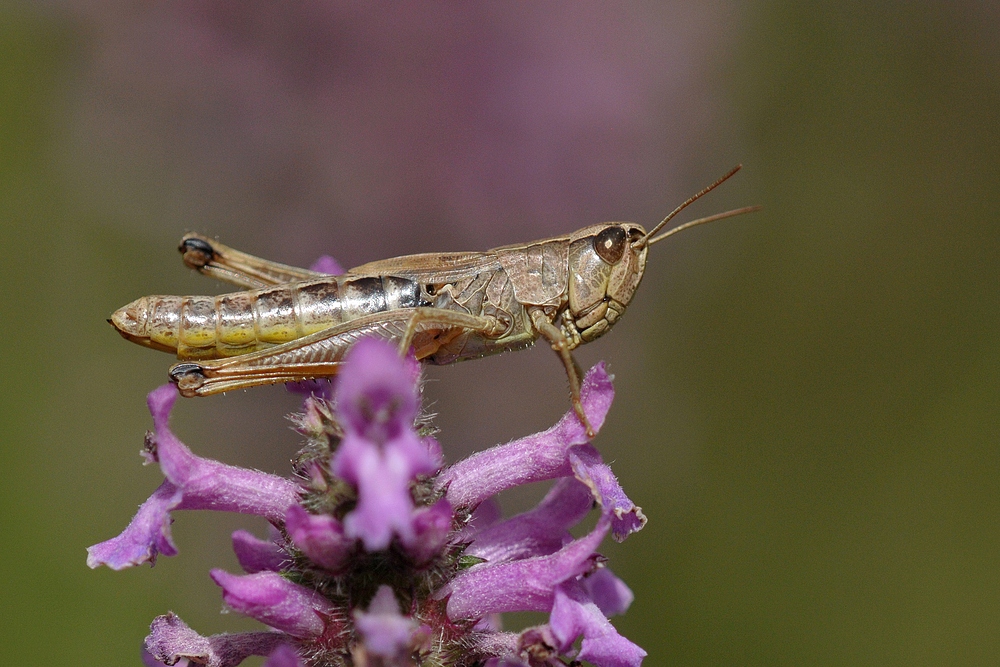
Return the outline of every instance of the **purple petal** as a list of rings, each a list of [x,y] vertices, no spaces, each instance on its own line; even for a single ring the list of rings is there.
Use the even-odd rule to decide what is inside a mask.
[[[276,647],[289,641],[288,635],[272,632],[254,632],[216,635],[204,637],[193,631],[175,614],[170,613],[155,618],[151,625],[151,634],[145,638],[145,648],[151,658],[165,665],[185,664],[179,661],[190,659],[200,665],[211,667],[234,667],[250,656],[266,656],[272,653]]]
[[[223,599],[231,608],[295,637],[310,638],[322,635],[326,627],[325,620],[333,613],[333,605],[322,595],[291,582],[272,572],[263,572],[247,575],[234,575],[218,569],[213,569],[210,576],[223,590]]]
[[[271,653],[268,659],[262,667],[306,667],[297,652],[288,644],[281,644]]]
[[[88,548],[87,565],[92,569],[104,564],[114,570],[120,570],[147,562],[154,565],[158,554],[173,556],[177,551],[170,534],[170,510],[175,509],[181,500],[181,492],[171,483],[165,480],[158,488],[140,507],[136,515],[123,532],[116,537]]]
[[[413,358],[402,359],[392,343],[372,338],[365,338],[358,341],[347,353],[336,390],[337,409],[346,430],[379,445],[395,439],[404,431],[411,430],[419,406],[416,382],[419,376],[419,367]]]
[[[572,471],[566,457],[570,447],[588,442],[585,430],[574,411],[570,409],[556,425],[546,431],[477,453],[443,471],[438,480],[438,487],[446,490],[446,496],[454,507],[475,507],[484,500],[504,490],[523,484],[571,475]],[[581,391],[582,403],[591,425],[599,431],[613,400],[614,392],[610,377],[601,362],[594,366],[585,376]]]
[[[394,440],[380,447],[352,433],[346,435],[334,456],[331,466],[334,474],[355,485],[358,492],[357,507],[344,518],[345,534],[352,538],[361,539],[368,551],[378,551],[387,548],[394,534],[399,535],[404,544],[414,544],[415,534],[413,505],[409,484],[419,475],[433,472],[437,467],[426,446],[407,428]]]
[[[590,487],[594,497],[601,505],[604,511],[611,514],[613,535],[615,541],[622,542],[632,533],[641,530],[645,525],[647,520],[640,507],[636,506],[626,495],[608,465],[603,462],[598,451],[589,445],[574,447],[569,453],[568,457],[576,478]]]
[[[262,571],[280,571],[288,562],[288,558],[278,544],[273,540],[262,540],[244,530],[237,530],[232,535],[233,549],[240,565],[246,573],[250,574]]]
[[[366,649],[371,654],[389,659],[408,653],[412,637],[418,626],[414,619],[401,615],[398,603],[390,586],[381,585],[365,612],[355,611],[355,626],[363,638]]]
[[[442,498],[433,505],[416,510],[412,515],[413,537],[411,541],[403,541],[404,549],[417,565],[422,565],[428,562],[439,553],[448,541],[453,524],[454,514],[448,501]]]
[[[439,450],[436,456],[432,446],[418,438],[412,430],[408,429],[399,433],[396,438],[382,445],[351,432],[347,433],[334,455],[330,469],[339,477],[356,486],[361,484],[361,468],[372,466],[393,470],[401,478],[411,481],[418,476],[436,472],[440,466]]]
[[[177,553],[170,534],[171,510],[202,509],[243,513],[263,516],[273,523],[283,522],[285,509],[298,500],[297,486],[290,480],[197,457],[169,430],[168,423],[169,413],[177,397],[176,387],[165,384],[149,394],[148,405],[154,421],[155,446],[148,455],[158,462],[167,479],[141,506],[135,517],[120,535],[88,549],[88,565],[93,568],[103,564],[117,570],[147,562],[154,563],[158,553],[171,556]]]
[[[313,515],[297,504],[289,507],[287,511],[285,526],[293,543],[313,562],[334,573],[341,572],[354,550],[354,541],[346,537],[342,525],[331,515]]]
[[[480,564],[459,575],[442,589],[438,596],[448,596],[447,613],[451,619],[478,619],[490,613],[517,611],[549,611],[552,606],[554,590],[559,583],[586,573],[593,568],[594,551],[609,530],[609,520],[603,515],[593,530],[587,535],[568,544],[553,554],[497,564]]]
[[[475,536],[465,553],[495,563],[554,553],[573,540],[567,529],[579,522],[592,509],[593,499],[589,487],[572,478],[563,478],[555,483],[549,492],[536,508],[486,528]]]
[[[597,606],[604,615],[608,617],[625,613],[634,599],[634,595],[630,588],[619,578],[606,568],[601,568],[582,581],[582,585],[588,596]]]
[[[368,551],[379,551],[388,547],[394,533],[398,534],[406,541],[413,541],[412,515],[413,511],[413,502],[410,494],[411,468],[405,456],[401,456],[398,449],[386,447],[382,449],[349,433],[341,443],[334,457],[332,467],[335,474],[356,485],[358,492],[358,506],[344,517],[345,534],[349,537],[362,540]]]
[[[224,464],[195,456],[168,428],[169,413],[177,397],[176,386],[165,385],[149,393],[148,402],[154,423],[157,459],[166,478],[181,490],[183,497],[176,509],[207,509],[263,516],[275,524],[283,521],[285,510],[297,500],[297,486],[288,479]]]
[[[556,591],[549,624],[552,633],[560,644],[560,651],[567,652],[579,636],[583,636],[580,651],[576,658],[594,663],[598,667],[638,667],[646,655],[645,651],[627,639],[621,636],[596,605],[580,594],[574,581],[564,586],[560,586]]]
[[[341,265],[332,257],[328,255],[322,255],[308,268],[312,271],[333,276],[343,275],[345,271]]]

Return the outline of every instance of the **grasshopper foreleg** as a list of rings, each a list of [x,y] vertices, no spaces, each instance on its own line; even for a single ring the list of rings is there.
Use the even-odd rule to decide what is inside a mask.
[[[550,343],[551,347],[558,355],[564,366],[568,378],[572,405],[581,422],[585,427],[588,438],[593,438],[595,433],[583,409],[581,398],[581,380],[583,376],[582,370],[572,355],[573,343],[546,315],[542,309],[536,307],[528,310],[533,324],[538,333]]]

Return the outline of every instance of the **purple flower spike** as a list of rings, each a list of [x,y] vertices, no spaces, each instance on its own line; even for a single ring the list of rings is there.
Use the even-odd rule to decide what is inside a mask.
[[[284,553],[274,540],[262,540],[244,530],[237,530],[232,535],[233,549],[240,565],[246,573],[251,574],[262,571],[280,571],[282,567],[288,560]]]
[[[546,431],[477,453],[443,471],[438,480],[438,487],[446,490],[446,496],[454,507],[475,507],[484,500],[502,491],[522,484],[571,475],[572,471],[567,457],[570,447],[588,443],[587,433],[574,411],[570,409],[556,425]],[[611,379],[601,361],[587,372],[582,385],[581,398],[584,409],[592,426],[597,430],[602,426],[614,395]]]
[[[310,265],[310,270],[320,273],[337,276],[342,275],[346,272],[336,259],[328,255],[321,255],[317,260]]]
[[[346,537],[342,526],[334,517],[327,515],[315,515],[309,513],[298,504],[288,507],[285,526],[292,541],[310,560],[331,572],[336,573],[343,569],[354,549],[354,541]]]
[[[638,667],[647,653],[638,646],[620,635],[596,605],[581,595],[573,582],[556,589],[549,626],[553,635],[560,643],[559,650],[567,652],[578,637],[583,637],[577,659],[591,662],[599,667]]]
[[[267,656],[265,667],[327,667],[344,663],[388,667],[419,664],[503,667],[560,667],[585,661],[598,667],[638,667],[646,653],[616,632],[607,617],[624,612],[633,600],[632,591],[606,568],[597,548],[610,531],[620,541],[646,523],[641,510],[630,501],[571,410],[550,430],[494,448],[442,471],[442,447],[433,437],[418,437],[414,423],[419,406],[419,367],[413,359],[402,359],[386,341],[363,339],[349,351],[338,382],[307,398],[295,426],[306,439],[291,481],[198,458],[170,431],[167,421],[177,393],[171,385],[155,390],[148,398],[156,432],[146,450],[147,461],[160,464],[166,478],[120,536],[91,548],[88,563],[121,568],[177,553],[169,533],[174,509],[213,509],[262,515],[271,521],[273,531],[266,541],[242,530],[233,533],[233,548],[246,575],[210,572],[228,606],[271,627],[273,631],[202,637],[170,613],[154,620],[143,660],[149,667],[184,666],[235,667],[250,655]],[[555,482],[535,509],[504,519],[493,496],[517,485],[554,478]],[[611,380],[600,363],[585,376],[581,397],[591,425],[601,427],[613,396]],[[501,631],[501,613],[538,610],[549,614],[549,622],[517,633]],[[595,528],[577,540],[570,532],[597,505],[601,509]],[[377,587],[365,610],[358,606]],[[395,590],[406,596],[402,609]]]
[[[273,651],[265,663],[263,667],[305,667],[299,656],[292,647],[286,644],[281,644]]]
[[[170,613],[155,618],[150,628],[151,632],[145,641],[145,648],[149,656],[160,664],[171,665],[183,665],[187,660],[209,667],[234,667],[250,656],[266,656],[271,654],[276,647],[289,641],[288,635],[271,632],[254,632],[216,635],[204,637],[193,631],[175,614]]]
[[[364,639],[365,648],[370,654],[391,660],[409,653],[411,640],[418,626],[414,620],[401,615],[398,602],[390,586],[381,585],[365,612],[355,611],[355,626]]]
[[[593,531],[579,540],[575,540],[553,554],[497,564],[480,564],[459,575],[438,594],[442,597],[448,594],[447,612],[450,619],[479,619],[490,613],[518,611],[551,611],[555,589],[558,584],[586,573],[594,567],[595,550],[609,530],[610,525],[607,516],[602,516]]]
[[[213,569],[210,576],[223,590],[223,598],[229,607],[295,637],[308,638],[321,636],[326,628],[326,618],[332,614],[333,606],[326,598],[315,592],[293,583],[272,572],[262,572],[245,576],[234,575],[218,569]]]

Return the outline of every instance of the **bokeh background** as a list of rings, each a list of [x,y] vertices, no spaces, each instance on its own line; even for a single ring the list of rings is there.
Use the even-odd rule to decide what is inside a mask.
[[[597,443],[651,521],[643,532],[605,551],[638,598],[617,628],[649,651],[648,665],[980,665],[1000,663],[1000,86],[1000,13],[992,2],[680,2],[503,4],[264,2],[66,2],[5,3],[0,12],[0,236],[2,285],[0,551],[4,573],[0,623],[3,662],[17,665],[135,664],[151,618],[172,609],[203,634],[253,627],[247,620],[224,614],[208,568],[236,568],[227,537],[235,527],[264,528],[242,517],[178,513],[173,530],[181,555],[121,574],[85,568],[84,547],[117,534],[162,477],[136,456],[149,422],[143,396],[163,381],[170,357],[126,344],[103,321],[114,308],[148,293],[217,293],[225,289],[183,269],[174,245],[190,229],[285,263],[306,264],[326,252],[348,265],[411,252],[480,249],[552,235],[611,218],[650,224],[738,161],[745,171],[691,209],[689,218],[752,203],[767,207],[757,216],[701,227],[655,247],[641,290],[613,334],[579,351],[585,366],[604,358],[616,374],[617,400]],[[453,457],[548,426],[566,409],[564,375],[550,351],[535,350],[427,372],[447,456]],[[180,403],[173,416],[176,430],[198,454],[283,474],[298,441],[283,418],[297,402],[280,387]],[[504,505],[513,512],[532,499],[512,496]]]

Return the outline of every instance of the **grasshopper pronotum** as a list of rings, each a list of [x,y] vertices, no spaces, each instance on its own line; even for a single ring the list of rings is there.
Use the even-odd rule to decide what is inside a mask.
[[[147,347],[176,353],[179,360],[168,372],[183,396],[204,396],[235,389],[335,375],[349,346],[364,335],[399,341],[401,352],[413,348],[417,359],[438,365],[527,347],[543,337],[558,354],[568,375],[572,405],[592,437],[593,433],[580,404],[581,370],[571,355],[572,350],[605,334],[624,312],[642,278],[649,246],[688,227],[757,210],[752,206],[694,220],[655,236],[675,215],[738,171],[738,167],[683,203],[648,233],[636,223],[611,222],[592,225],[567,235],[479,252],[417,254],[372,262],[334,276],[275,263],[242,253],[199,235],[187,234],[179,244],[186,264],[204,274],[237,285],[245,290],[219,296],[146,296],[116,311],[109,321],[127,339]]]

